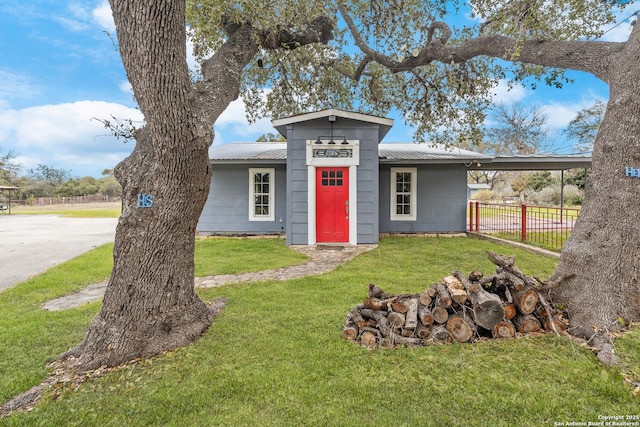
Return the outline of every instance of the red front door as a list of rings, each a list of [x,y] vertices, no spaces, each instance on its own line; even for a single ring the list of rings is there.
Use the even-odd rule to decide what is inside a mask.
[[[316,242],[349,242],[349,168],[345,167],[331,168],[316,168]]]

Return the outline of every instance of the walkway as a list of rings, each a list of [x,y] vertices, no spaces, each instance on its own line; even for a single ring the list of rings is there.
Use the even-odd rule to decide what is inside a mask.
[[[309,260],[305,263],[288,267],[249,273],[220,275],[195,278],[195,286],[201,288],[209,288],[244,282],[272,280],[280,281],[330,272],[338,266],[361,254],[377,247],[376,245],[339,246],[320,245],[316,246],[290,246],[295,250],[308,256]],[[99,300],[104,294],[107,284],[107,280],[97,284],[93,284],[78,292],[49,301],[43,304],[43,308],[50,311],[59,311],[77,307],[83,304]]]

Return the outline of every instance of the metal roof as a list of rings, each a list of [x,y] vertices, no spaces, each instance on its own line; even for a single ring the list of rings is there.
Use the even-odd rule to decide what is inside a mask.
[[[490,161],[492,157],[479,153],[467,150],[456,148],[449,148],[442,146],[435,146],[428,144],[402,143],[384,143],[379,145],[379,155],[381,163],[405,162],[410,161],[416,163],[458,163],[462,162],[467,163],[474,161]]]
[[[564,170],[578,168],[591,168],[592,163],[592,159],[591,155],[583,154],[532,154],[528,155],[512,155],[496,156],[490,161],[475,165],[470,169],[493,170]]]
[[[398,164],[402,163],[421,164],[458,164],[463,163],[471,170],[555,170],[591,167],[591,156],[582,154],[556,155],[549,155],[545,154],[531,155],[492,156],[457,148],[449,148],[427,144],[403,143],[382,143],[378,145],[380,163]],[[251,143],[235,143],[218,146],[211,149],[210,154],[211,162],[216,164],[227,163],[275,163],[282,164],[286,163],[287,149],[287,143],[257,142]]]
[[[238,162],[255,161],[271,163],[286,163],[287,143],[270,143],[262,142],[260,143],[235,143],[218,146],[210,149],[210,158],[212,163],[231,163]]]
[[[383,143],[378,145],[380,162],[389,163],[399,162],[426,163],[456,163],[476,161],[490,161],[491,157],[475,152],[455,148],[451,149],[436,147],[426,144],[398,143]],[[212,163],[264,162],[273,162],[282,163],[286,162],[287,147],[286,143],[269,143],[255,142],[253,143],[233,143],[215,147],[210,150],[210,156]]]

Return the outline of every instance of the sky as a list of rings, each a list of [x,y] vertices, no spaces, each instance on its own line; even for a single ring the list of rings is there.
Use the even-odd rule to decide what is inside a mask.
[[[142,121],[142,115],[136,107],[115,43],[115,28],[108,2],[103,0],[1,0],[0,5],[0,153],[12,152],[23,176],[40,164],[71,171],[74,177],[91,176],[100,177],[103,170],[112,168],[132,151],[134,143],[115,139],[99,120],[109,120],[113,117]],[[562,131],[581,109],[590,106],[597,99],[607,101],[608,85],[585,73],[572,72],[567,75],[576,81],[560,90],[541,85],[535,90],[519,86],[508,92],[504,81],[495,90],[495,102],[519,102],[538,105],[547,115],[549,125],[554,133],[554,150],[558,153],[574,152],[572,145],[562,138]],[[254,141],[261,135],[274,130],[269,119],[263,119],[251,125],[246,121],[242,99],[231,104],[216,122],[214,146],[237,141]],[[411,142],[413,131],[404,122],[400,115],[392,115],[395,124],[383,142]],[[611,41],[625,41],[632,27],[626,20],[606,33],[604,39]],[[634,11],[627,10],[619,16],[621,21]]]

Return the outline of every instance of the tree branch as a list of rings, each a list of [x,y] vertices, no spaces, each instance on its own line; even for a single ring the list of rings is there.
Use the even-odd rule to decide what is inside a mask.
[[[255,56],[260,49],[274,50],[279,49],[290,50],[313,43],[327,43],[333,39],[333,33],[334,25],[328,17],[320,16],[311,21],[307,27],[299,31],[288,29],[264,30],[255,30],[250,23],[240,24],[232,24],[228,22],[222,22],[229,37],[213,56],[204,61],[201,67],[204,79],[197,84],[198,98],[202,108],[207,112],[208,119],[212,125],[229,103],[238,98],[244,68]]]
[[[344,2],[338,2],[339,10],[353,37],[356,45],[370,61],[376,61],[395,73],[405,71],[434,62],[447,63],[460,63],[479,56],[486,56],[503,59],[508,61],[539,65],[547,67],[577,70],[591,73],[604,81],[608,81],[608,64],[613,56],[623,48],[624,43],[608,42],[537,40],[528,40],[521,43],[514,39],[499,35],[481,35],[454,46],[447,45],[452,31],[446,23],[436,22],[427,28],[427,43],[422,48],[417,56],[408,57],[398,61],[389,56],[375,50],[369,46],[360,33]],[[436,28],[441,31],[443,37],[437,38],[433,37]]]

